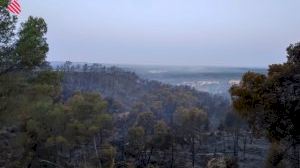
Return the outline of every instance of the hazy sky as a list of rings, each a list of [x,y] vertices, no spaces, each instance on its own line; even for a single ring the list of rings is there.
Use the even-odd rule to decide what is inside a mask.
[[[300,41],[300,0],[20,0],[23,8],[20,19],[24,20],[30,15],[43,17],[48,24],[49,31],[47,36],[50,47],[48,61],[63,61],[70,60],[74,62],[91,62],[121,64],[151,64],[174,65],[207,65],[263,67],[269,64],[285,61],[285,48],[291,43]]]

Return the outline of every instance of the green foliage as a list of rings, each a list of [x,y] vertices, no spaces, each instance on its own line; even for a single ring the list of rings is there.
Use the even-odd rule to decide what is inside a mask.
[[[232,96],[234,108],[237,110],[238,114],[247,120],[254,132],[264,135],[269,138],[270,142],[283,144],[287,148],[286,152],[292,147],[297,147],[300,141],[299,136],[300,134],[299,129],[300,89],[300,43],[296,43],[295,45],[290,45],[287,50],[288,55],[286,63],[280,64],[270,65],[269,70],[267,75],[260,74],[249,72],[244,75],[240,84],[232,87],[230,91]]]
[[[136,125],[142,127],[145,131],[146,134],[153,134],[153,131],[155,122],[155,118],[153,114],[154,113],[148,112],[144,112],[146,113],[140,113],[138,116],[137,122]]]
[[[203,134],[208,128],[208,120],[207,113],[202,110],[203,109],[196,108],[188,109],[184,108],[180,108],[176,111],[175,118],[176,124],[177,126],[176,135],[181,142],[181,146],[186,144],[190,146],[190,148],[192,156],[192,167],[196,166],[195,165],[196,153],[195,147],[196,149],[196,141],[200,139]]]
[[[132,127],[134,128],[130,128],[128,132],[128,140],[130,148],[130,152],[134,155],[136,155],[144,149],[145,145],[145,132],[143,128],[144,127]]]
[[[27,21],[21,25],[21,30],[18,35],[19,35],[19,38],[16,44],[16,53],[15,62],[19,63],[19,64],[23,65],[23,67],[31,69],[42,64],[45,61],[46,55],[49,49],[46,40],[45,35],[47,32],[47,26],[45,22],[42,18],[39,18],[29,17]]]
[[[8,6],[9,2],[9,0],[0,0],[0,8],[4,8]]]
[[[9,12],[2,6],[0,6],[0,72],[2,72],[8,68],[12,64],[13,60],[14,45],[13,44],[15,40],[14,39],[15,33],[14,33],[16,25],[17,19],[15,16],[11,16]]]
[[[98,115],[102,113],[106,110],[106,106],[107,106],[106,102],[104,101],[103,100],[99,94],[89,93],[76,93],[67,103],[74,120],[79,120],[83,121],[87,123],[91,123],[90,119],[92,118],[97,119]]]
[[[171,135],[170,130],[167,125],[164,121],[158,121],[154,126],[154,133],[152,141],[153,145],[156,149],[158,149],[162,151],[169,149],[170,149],[172,140],[171,137],[172,139]]]
[[[9,167],[40,167],[42,162],[45,165],[58,165],[62,167],[66,167],[75,166],[82,163],[74,162],[79,158],[69,155],[76,152],[81,154],[81,158],[90,156],[92,159],[97,149],[98,143],[102,143],[106,142],[113,128],[113,120],[111,115],[107,113],[107,103],[99,94],[89,93],[76,93],[66,102],[61,101],[61,74],[53,71],[49,67],[45,62],[46,55],[48,51],[48,45],[46,41],[45,35],[47,31],[47,26],[43,19],[31,17],[24,23],[22,23],[20,30],[15,37],[16,18],[12,16],[5,10],[1,6],[0,17],[0,57],[1,70],[0,75],[0,116],[1,126],[0,131],[8,127],[16,128],[15,136],[10,139],[12,145],[7,150],[10,154],[5,155],[4,159]],[[103,165],[113,165],[115,155],[114,148],[110,147],[103,151]],[[82,147],[83,145],[94,144],[96,148],[91,150]],[[69,162],[66,162],[66,156]]]
[[[106,144],[102,146],[101,155],[101,160],[104,164],[103,163],[103,167],[108,168],[113,168],[115,164],[114,161],[115,163],[116,149],[114,147],[108,144]]]
[[[27,21],[21,24],[20,30],[16,37],[15,30],[17,19],[15,16],[11,16],[2,6],[0,9],[0,64],[1,66],[0,71],[0,75],[11,72],[18,71],[26,69],[33,69],[38,67],[45,63],[46,55],[49,49],[45,36],[47,32],[47,26],[44,20],[40,18],[29,17]]]
[[[297,109],[300,107],[298,101],[300,97],[299,90],[300,90],[299,73],[300,62],[298,62],[299,52],[299,44],[291,45],[288,49],[288,62],[280,65],[270,65],[268,76],[249,72],[245,74],[240,85],[231,87],[231,93],[233,97],[233,105],[242,117],[246,118],[254,129],[258,131],[266,131],[267,135],[270,139],[279,141],[283,139],[298,141],[299,134],[296,130],[298,123],[296,120],[298,117]]]
[[[200,133],[206,129],[207,128],[208,120],[207,114],[201,109],[196,108],[190,109],[181,108],[177,110],[175,116],[176,123],[178,124],[180,130],[181,129],[182,129],[181,132],[182,133],[189,137],[191,136],[195,136],[196,133]]]
[[[299,65],[300,63],[300,43],[297,43],[293,45],[292,43],[287,49],[287,51],[288,57],[287,55],[288,61],[286,62],[290,64]]]
[[[17,20],[18,19],[14,16],[11,16],[7,10],[1,6],[0,9],[0,43],[1,49],[2,51],[4,46],[5,47],[12,42],[13,39],[11,38],[15,35],[14,32]]]

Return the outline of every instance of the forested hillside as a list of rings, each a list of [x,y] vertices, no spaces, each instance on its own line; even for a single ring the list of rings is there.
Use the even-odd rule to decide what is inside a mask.
[[[88,65],[88,64],[81,65],[77,64],[74,65],[70,62],[66,62],[64,65],[56,67],[56,70],[63,74],[63,96],[65,100],[77,91],[84,92],[97,92],[106,98],[111,103],[110,107],[117,107],[123,109],[115,112],[128,112],[132,111],[141,112],[153,112],[159,119],[163,119],[170,122],[170,118],[177,108],[182,107],[191,108],[195,107],[204,109],[208,114],[210,118],[214,121],[213,126],[217,127],[226,114],[230,109],[230,102],[225,98],[215,95],[211,95],[205,92],[200,92],[185,86],[174,86],[140,78],[135,73],[115,67],[106,67],[99,64]]]

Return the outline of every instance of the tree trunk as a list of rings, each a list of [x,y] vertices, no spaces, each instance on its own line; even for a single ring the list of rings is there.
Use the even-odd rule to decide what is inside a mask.
[[[84,168],[87,168],[87,165],[86,154],[85,150],[83,150],[83,154],[84,164]]]
[[[225,155],[226,149],[226,135],[223,135],[223,152]]]
[[[101,129],[100,134],[100,143],[102,146],[103,142],[103,133]]]
[[[147,161],[146,166],[147,167],[151,160],[151,159],[153,152],[153,147],[151,147],[150,153]]]
[[[94,146],[95,152],[97,159],[99,162],[99,168],[102,168],[101,160],[100,159],[97,147],[96,139],[95,135],[93,139],[94,139]]]
[[[239,148],[238,150],[239,146],[238,144],[239,138],[239,136],[238,129],[235,129],[234,134],[234,142],[233,146],[234,144],[233,151],[234,157],[238,157],[238,152]]]
[[[246,157],[246,144],[247,142],[246,135],[244,136],[243,147],[243,158],[245,161]]]
[[[173,135],[172,137],[172,141],[171,144],[172,142],[171,147],[171,168],[173,168],[174,164],[174,148]]]
[[[192,139],[192,167],[194,168],[195,166],[195,138],[193,134]]]

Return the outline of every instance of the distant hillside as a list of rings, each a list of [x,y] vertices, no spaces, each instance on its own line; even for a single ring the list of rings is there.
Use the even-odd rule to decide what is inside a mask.
[[[90,65],[86,64],[81,65],[68,62],[66,64],[58,66],[56,69],[64,73],[63,84],[63,94],[65,99],[69,97],[77,91],[88,92],[98,92],[111,101],[112,112],[119,112],[114,110],[113,106],[120,106],[130,112],[136,112],[136,113],[148,111],[154,112],[158,118],[162,118],[170,121],[172,114],[180,107],[199,107],[205,109],[211,118],[213,124],[217,125],[219,121],[229,109],[229,101],[219,96],[214,96],[205,92],[201,92],[186,86],[175,86],[151,80],[142,79],[132,72],[116,67],[108,67],[97,64]]]
[[[140,77],[147,79],[156,80],[165,83],[175,85],[183,85],[192,87],[199,91],[209,92],[208,93],[221,95],[229,98],[228,89],[234,84],[239,83],[240,80],[243,74],[249,71],[251,71],[266,74],[267,70],[263,68],[249,68],[227,67],[201,66],[143,66],[131,65],[133,66],[128,65],[123,67],[126,68],[137,73]]]
[[[263,68],[249,68],[227,67],[199,66],[162,66],[140,65],[115,65],[120,68],[126,71],[130,72],[134,72],[141,78],[145,79],[158,81],[167,84],[185,86],[189,86],[199,91],[206,92],[213,94],[221,95],[225,97],[229,98],[228,89],[234,84],[238,83],[245,72],[251,71],[266,74],[267,70]],[[63,62],[51,62],[52,66],[55,67],[63,65]],[[74,63],[74,65],[78,65],[82,66],[86,63]],[[112,65],[104,65],[108,67],[112,67]],[[90,66],[93,64],[86,64]]]

